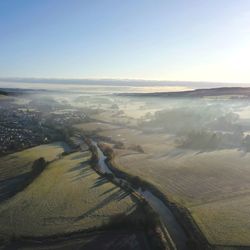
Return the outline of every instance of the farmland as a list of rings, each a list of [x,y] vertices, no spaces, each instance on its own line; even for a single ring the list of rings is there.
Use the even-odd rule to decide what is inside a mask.
[[[71,154],[49,164],[41,175],[23,191],[19,193],[14,197],[1,205],[0,210],[0,222],[2,226],[0,230],[2,235],[11,235],[46,236],[52,234],[59,234],[98,227],[108,222],[111,216],[122,213],[131,213],[135,208],[136,204],[132,199],[130,195],[107,181],[106,179],[99,176],[91,169],[88,162],[91,154],[87,151],[83,153],[79,152]]]
[[[0,222],[3,226],[0,230],[1,238],[20,237],[37,237],[43,241],[41,250],[47,246],[52,249],[60,246],[67,249],[77,246],[95,246],[97,239],[109,242],[110,235],[113,235],[112,219],[124,215],[130,218],[139,218],[138,201],[133,195],[110,182],[114,176],[103,176],[96,173],[90,165],[90,153],[83,139],[90,138],[97,142],[101,142],[103,149],[110,153],[113,166],[126,173],[133,181],[137,180],[144,187],[170,206],[177,221],[194,235],[199,232],[212,246],[234,248],[250,245],[249,213],[250,199],[250,171],[249,167],[250,155],[250,120],[249,113],[250,101],[244,96],[213,96],[168,98],[161,96],[138,96],[96,95],[94,99],[74,94],[68,96],[50,97],[51,106],[46,106],[48,98],[33,100],[33,104],[20,104],[19,110],[32,110],[33,105],[37,110],[44,108],[45,115],[37,118],[43,120],[43,124],[51,126],[58,125],[64,132],[64,137],[72,147],[72,151],[61,154],[69,148],[65,143],[60,142],[42,145],[4,156],[0,158],[1,197],[0,214]],[[31,172],[33,163],[42,156],[48,163],[43,171],[21,190],[17,188]],[[117,238],[127,243],[131,237],[136,237],[138,246],[144,246],[141,240],[146,232],[124,228],[118,232]],[[36,244],[25,242],[24,249],[38,248]],[[55,238],[52,242],[45,240],[53,236],[58,237],[63,235],[67,238]],[[194,224],[188,224],[189,218]],[[79,237],[74,234],[82,233]],[[65,240],[70,236],[70,241]]]
[[[29,175],[32,169],[32,165],[34,161],[41,157],[42,157],[47,161],[51,161],[57,158],[67,147],[66,143],[58,142],[56,143],[48,144],[35,147],[11,154],[0,158],[0,188],[1,192],[0,199],[1,201],[10,196],[8,195],[15,193],[15,190]]]
[[[115,167],[133,176],[137,176],[151,184],[170,200],[179,206],[187,209],[210,244],[223,246],[250,246],[249,216],[250,196],[250,174],[249,163],[250,157],[248,149],[243,148],[245,144],[239,140],[247,140],[236,130],[240,128],[248,130],[249,124],[249,118],[246,113],[248,102],[235,101],[230,103],[222,98],[208,99],[187,102],[183,100],[183,105],[187,105],[184,114],[181,109],[181,101],[170,99],[168,111],[157,117],[154,113],[152,104],[149,110],[152,114],[146,118],[137,117],[140,107],[135,108],[135,116],[129,115],[123,110],[124,106],[121,100],[117,113],[124,114],[115,116],[112,110],[97,114],[93,117],[99,124],[103,122],[107,123],[110,117],[109,124],[95,131],[95,124],[89,125],[89,130],[98,134],[100,139],[113,148],[114,156],[113,163]],[[194,133],[187,134],[186,128],[195,130],[197,125],[203,118],[208,130],[214,131],[218,136],[214,142],[205,138],[210,134]],[[237,118],[230,114],[232,121],[228,120],[226,124],[222,119],[228,115],[223,114],[228,109],[232,110],[241,115],[244,111],[244,116]],[[202,114],[204,105],[209,105],[208,111]],[[217,103],[222,114],[215,113],[216,107]],[[184,142],[187,135],[191,138],[188,143]],[[178,117],[189,120],[187,124]],[[147,124],[142,119],[151,119]],[[157,123],[155,119],[166,119]],[[151,101],[157,104],[157,97]],[[146,100],[143,109],[147,110]],[[218,128],[227,132],[218,132]],[[176,114],[170,112],[176,109]],[[113,129],[118,124],[120,128]],[[161,127],[168,123],[168,127]],[[172,105],[178,105],[177,109]],[[198,115],[195,119],[196,111]],[[200,127],[204,126],[201,122]]]
[[[200,227],[207,237],[211,244],[245,245],[249,244],[249,232],[246,225],[249,214],[249,194],[250,188],[249,183],[250,179],[249,166],[249,156],[243,158],[238,151],[229,151],[210,153],[206,153],[197,156],[193,153],[186,154],[185,156],[177,156],[169,158],[164,157],[160,160],[153,159],[147,155],[123,151],[116,150],[115,164],[124,171],[133,175],[139,176],[151,183],[167,196],[180,205],[187,207],[198,223],[202,222]],[[238,232],[241,232],[241,237],[238,237]],[[245,225],[244,230],[242,230],[242,225]]]
[[[99,112],[88,108],[84,114],[81,104],[71,105],[62,96],[40,96],[38,92],[31,92],[35,95],[22,95],[20,90],[16,90],[16,96],[7,100],[2,100],[1,126],[0,137],[1,144],[0,171],[0,248],[17,249],[71,249],[77,248],[96,249],[100,244],[104,244],[103,250],[111,247],[115,249],[152,249],[161,242],[158,225],[153,216],[148,216],[152,212],[142,200],[134,195],[128,188],[122,189],[119,185],[115,184],[106,176],[96,172],[93,167],[93,163],[91,159],[91,153],[79,134],[76,130],[83,129],[85,133],[102,130],[106,124],[106,129],[116,129],[120,126],[112,126],[107,123],[89,123],[86,127],[85,119],[88,113],[95,114]],[[41,141],[34,137],[34,132],[38,135]],[[146,239],[150,232],[150,240]],[[105,104],[110,105],[111,101]]]

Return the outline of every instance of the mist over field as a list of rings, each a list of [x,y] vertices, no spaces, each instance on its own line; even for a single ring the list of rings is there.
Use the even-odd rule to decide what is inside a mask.
[[[213,150],[234,148],[244,152],[249,150],[250,116],[250,112],[248,115],[248,110],[250,103],[249,99],[243,98],[232,98],[229,96],[215,98],[211,97],[203,98],[188,98],[184,97],[172,98],[133,96],[128,97],[114,94],[115,90],[105,88],[107,93],[104,94],[101,87],[96,87],[93,91],[88,89],[86,92],[71,94],[63,93],[65,94],[54,95],[56,99],[60,102],[64,101],[72,106],[83,107],[90,107],[101,113],[107,110],[114,112],[114,116],[118,123],[124,123],[126,126],[126,120],[130,124],[146,133],[165,134],[175,136],[178,147],[185,149],[190,149],[204,151],[213,151]],[[140,87],[138,93],[144,92],[144,87]],[[129,92],[130,88],[123,88]],[[99,95],[93,95],[99,92]],[[74,91],[73,87],[70,91]]]
[[[0,235],[16,235],[20,237],[49,237],[50,229],[56,234],[66,233],[71,234],[78,230],[87,231],[94,228],[117,227],[112,218],[121,217],[120,227],[136,220],[137,230],[146,223],[152,223],[157,228],[157,222],[146,221],[148,211],[141,212],[143,206],[134,191],[143,196],[149,209],[153,209],[178,249],[187,249],[185,241],[200,246],[208,245],[220,250],[220,246],[246,246],[250,244],[249,231],[247,225],[250,183],[250,107],[249,88],[220,88],[193,90],[189,87],[182,89],[178,86],[135,86],[76,85],[66,88],[58,84],[42,84],[32,88],[25,85],[20,88],[16,88],[20,83],[1,89],[1,115],[3,123],[0,128],[3,134],[1,147],[0,188],[3,192],[0,202],[0,222],[6,225],[0,231]],[[34,211],[32,216],[23,212],[22,205],[31,199],[32,203],[26,209]],[[88,200],[88,206],[76,196],[82,193],[81,188],[88,190],[82,198]],[[54,152],[52,160],[46,161],[47,151]],[[139,235],[135,235],[137,244],[144,248]],[[100,168],[106,164],[111,168],[107,173]],[[70,204],[81,204],[82,208],[74,209]],[[131,237],[131,230],[126,229],[126,239]],[[57,196],[61,189],[69,196]],[[38,203],[47,207],[41,213]],[[9,216],[14,216],[15,225],[9,220]],[[50,195],[46,195],[47,189],[54,190]],[[153,242],[163,242],[157,236]],[[28,223],[18,220],[22,216]],[[38,149],[42,143],[44,151]],[[59,182],[50,181],[56,177]],[[106,184],[111,179],[111,187]],[[48,222],[44,228],[43,224],[44,220]],[[71,240],[72,247],[77,244]],[[99,152],[92,148],[98,147]],[[182,227],[190,233],[185,233]],[[11,167],[5,168],[6,163]],[[240,231],[241,238],[237,237]],[[34,193],[38,195],[35,200]]]
[[[0,0],[0,250],[178,250],[250,250],[250,21],[250,1],[232,0],[187,1],[183,0],[133,1],[29,0]]]
[[[33,83],[29,86],[41,90],[38,92],[34,91],[28,94],[28,98],[31,99],[31,103],[43,103],[44,109],[53,109],[54,106],[67,105],[74,107],[90,108],[99,113],[109,110],[113,113],[117,123],[125,125],[129,125],[142,130],[145,133],[150,133],[171,135],[176,138],[176,143],[179,148],[204,151],[210,151],[222,149],[230,149],[234,148],[244,152],[248,152],[250,144],[248,133],[250,135],[250,114],[248,110],[250,103],[248,98],[233,98],[229,96],[218,97],[192,98],[181,97],[175,98],[151,97],[146,96],[144,97],[116,95],[116,93],[149,93],[153,91],[161,93],[167,90],[176,91],[176,89],[183,91],[186,90],[183,86],[147,86],[134,83],[134,85],[128,86],[118,86],[114,84],[109,85],[85,86],[85,84],[78,86],[74,85],[65,89],[61,84],[58,91],[58,85],[50,82],[48,90],[46,84],[37,85]],[[16,83],[8,87],[15,88],[20,87],[27,88],[26,84]]]

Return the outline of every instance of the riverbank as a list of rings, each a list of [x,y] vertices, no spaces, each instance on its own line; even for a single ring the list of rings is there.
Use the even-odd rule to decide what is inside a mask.
[[[138,177],[135,181],[134,177],[127,175],[119,170],[113,166],[112,162],[112,158],[106,151],[106,156],[102,153],[105,152],[105,148],[101,144],[97,144],[96,142],[92,140],[92,144],[97,148],[94,154],[97,154],[96,161],[99,165],[101,167],[100,171],[107,174],[110,176],[114,175],[112,179],[119,183],[121,183],[125,186],[130,187],[136,193],[146,201],[149,205],[159,216],[161,222],[163,226],[166,230],[168,239],[172,244],[172,249],[188,249],[189,246],[192,249],[194,249],[193,246],[196,246],[188,237],[183,229],[179,223],[176,219],[175,216],[169,208],[155,195],[151,191],[146,185],[142,185],[141,181]]]
[[[140,224],[140,220],[144,222],[144,216],[143,207],[138,206],[137,200],[124,190],[111,183],[110,181],[96,173],[89,164],[91,155],[90,151],[79,151],[70,153],[57,159],[49,164],[39,176],[24,190],[5,203],[1,204],[0,213],[1,226],[0,235],[0,249],[16,249],[27,245],[27,249],[34,249],[47,246],[60,244],[64,241],[66,245],[71,245],[71,240],[80,239],[79,232],[87,241],[87,246],[90,239],[95,246],[95,249],[107,249],[101,243],[112,245],[113,249],[128,249],[149,250],[148,245],[144,231],[144,227]],[[89,233],[97,234],[101,231],[100,242],[94,238],[89,239]],[[131,246],[125,242],[131,242],[137,246]],[[123,248],[118,244],[121,240]],[[85,243],[83,241],[81,247],[85,247]],[[77,249],[68,247],[62,249]]]
[[[143,180],[136,176],[132,176],[131,174],[121,171],[117,165],[114,159],[115,158],[111,151],[99,144],[106,156],[103,160],[107,165],[109,170],[113,173],[116,178],[120,178],[126,181],[131,184],[133,188],[140,189],[142,190],[137,192],[145,199],[150,200],[151,206],[160,216],[166,227],[170,232],[171,238],[173,238],[176,245],[178,249],[214,249],[207,241],[198,227],[193,220],[187,209],[179,206],[172,202],[156,188],[150,183]]]
[[[153,240],[153,249],[158,249],[159,246],[162,249],[177,250],[176,246],[170,235],[166,229],[164,224],[161,219],[151,206],[143,193],[139,192],[132,187],[129,182],[121,178],[117,177],[109,167],[106,162],[107,158],[103,153],[98,144],[93,140],[86,139],[86,142],[89,146],[90,150],[92,153],[92,163],[93,167],[98,174],[107,178],[116,185],[125,190],[135,197],[143,205],[144,209],[144,213],[148,215],[145,216],[146,223],[145,226],[151,225],[148,229],[151,231],[153,229],[154,234],[158,234],[158,236],[155,235],[152,239],[153,234],[149,232],[149,236],[151,236],[151,241]]]

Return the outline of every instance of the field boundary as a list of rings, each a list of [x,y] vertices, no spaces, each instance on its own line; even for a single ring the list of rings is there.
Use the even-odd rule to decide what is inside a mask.
[[[159,221],[158,225],[163,235],[161,237],[161,242],[164,246],[165,249],[173,250],[177,250],[176,246],[163,223],[160,217],[154,212],[149,204],[142,195],[137,192],[131,185],[131,183],[128,187],[127,185],[125,186],[118,182],[113,179],[115,178],[109,178],[109,174],[105,174],[97,167],[98,163],[98,156],[96,151],[96,147],[92,145],[92,144],[88,138],[85,138],[85,141],[89,148],[92,154],[92,158],[91,163],[92,161],[92,167],[97,174],[106,178],[115,185],[122,189],[132,192],[129,194],[132,195],[136,200],[142,204],[147,204],[147,205],[155,215]]]
[[[130,174],[115,161],[116,156],[113,152],[105,156],[107,156],[106,162],[112,171],[119,177],[129,180],[136,178],[140,181],[140,186],[148,189],[164,203],[169,207],[184,230],[190,238],[189,239],[188,245],[192,250],[195,249],[219,249],[225,250],[228,249],[250,249],[250,246],[246,245],[227,245],[212,243],[210,243],[195,220],[190,210],[182,205],[176,202],[172,198],[165,194],[160,191],[155,185],[150,182],[143,179],[135,175]],[[96,135],[92,137],[99,141],[115,144],[120,142],[108,137]]]
[[[143,188],[144,187],[148,189],[166,205],[172,212],[183,229],[186,233],[189,238],[188,245],[191,249],[214,249],[215,245],[210,244],[201,230],[192,217],[191,213],[188,209],[174,202],[151,183],[142,179],[139,177],[128,173],[121,170],[117,165],[115,161],[115,155],[107,155],[106,163],[115,175],[126,180],[130,183],[133,178],[138,177],[140,183],[139,185]],[[101,136],[101,138],[95,135],[96,138],[105,141],[105,137]],[[107,138],[109,143],[109,138]]]

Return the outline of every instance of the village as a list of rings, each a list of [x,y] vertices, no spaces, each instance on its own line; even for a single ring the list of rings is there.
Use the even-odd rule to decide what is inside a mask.
[[[60,111],[46,112],[42,111],[38,106],[28,104],[18,105],[11,101],[7,100],[1,100],[0,111],[0,155],[3,155],[38,145],[48,143],[59,140],[63,137],[61,129],[63,130],[73,122],[82,121],[85,117],[84,113],[77,111],[67,110],[64,112]]]

